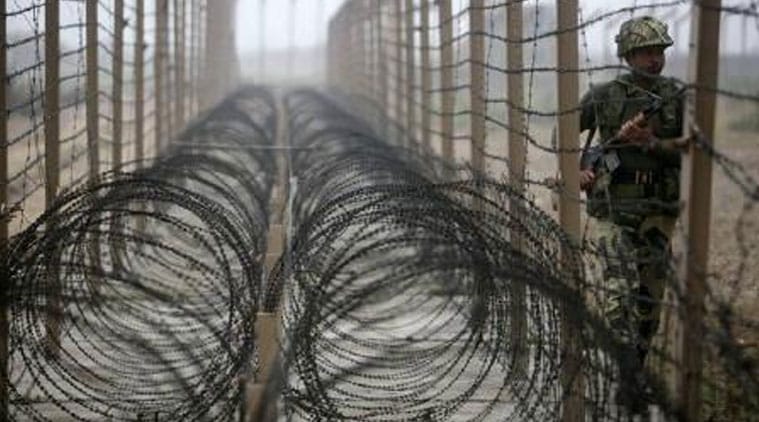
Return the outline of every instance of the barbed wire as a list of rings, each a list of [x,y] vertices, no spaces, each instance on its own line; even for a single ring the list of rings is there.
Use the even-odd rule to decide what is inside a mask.
[[[243,89],[182,132],[176,143],[152,164],[132,173],[110,172],[60,195],[45,213],[14,238],[3,258],[9,281],[5,290],[10,316],[10,378],[2,383],[10,389],[10,413],[2,415],[8,420],[59,420],[63,417],[79,420],[134,420],[136,414],[155,421],[200,418],[231,420],[238,410],[241,393],[238,379],[249,376],[254,354],[254,321],[260,294],[261,262],[256,258],[263,253],[268,222],[268,200],[275,171],[268,146],[273,144],[276,118],[273,97],[265,89]]]
[[[39,22],[42,3],[8,12],[37,33],[7,43],[9,51],[33,47],[37,58],[6,74],[6,81],[29,79],[28,98],[5,110],[7,115],[30,113],[12,143],[25,157],[8,186],[23,186],[3,215],[20,221],[5,259],[11,315],[10,416],[19,419],[81,419],[233,419],[244,394],[240,385],[256,367],[255,312],[275,313],[283,305],[283,365],[276,375],[288,415],[307,420],[557,420],[573,394],[581,398],[589,420],[628,420],[632,414],[656,412],[665,420],[685,420],[669,387],[671,375],[686,368],[673,351],[674,328],[690,296],[673,274],[690,263],[682,245],[691,241],[681,226],[664,239],[646,231],[648,252],[641,254],[588,218],[581,240],[572,239],[555,221],[551,197],[571,194],[556,175],[558,156],[583,150],[551,141],[551,119],[580,112],[581,107],[556,107],[555,75],[577,72],[590,89],[630,70],[587,44],[592,32],[623,18],[649,13],[677,18],[686,1],[648,3],[580,13],[577,26],[555,31],[556,14],[543,3],[522,1],[524,36],[510,39],[505,32],[506,8],[516,2],[486,1],[479,8],[459,1],[448,17],[420,26],[421,2],[381,2],[376,35],[370,2],[348,1],[332,25],[330,59],[339,96],[300,90],[284,96],[289,117],[291,233],[285,253],[269,275],[261,269],[274,173],[275,101],[270,91],[254,88],[240,91],[179,131],[193,108],[179,92],[196,77],[190,53],[179,77],[176,40],[189,52],[201,47],[193,34],[181,34],[191,9],[170,3],[161,58],[156,56],[156,22],[146,24],[144,135],[149,153],[137,158],[133,108],[141,100],[124,94],[121,118],[112,106],[119,72],[113,71],[116,4],[101,0],[99,69],[86,68],[84,2],[75,2],[77,22],[62,25],[79,36],[78,47],[62,49],[60,60],[75,65],[57,84],[74,83],[76,93],[58,105],[58,113],[73,113],[72,129],[61,137],[69,183],[47,210],[33,203],[45,186],[43,45]],[[750,420],[759,410],[759,377],[756,347],[759,318],[751,307],[756,294],[757,160],[746,145],[756,133],[748,106],[759,105],[759,96],[727,81],[708,88],[674,78],[687,94],[710,91],[720,99],[715,140],[697,132],[690,147],[705,152],[715,166],[715,201],[723,221],[713,221],[712,236],[728,249],[713,254],[699,339],[705,350],[702,407],[711,420]],[[99,101],[99,143],[105,152],[117,144],[117,126],[122,125],[123,169],[92,179],[86,170],[88,125],[76,121],[94,95]],[[609,297],[624,297],[626,313],[661,308],[653,328],[611,326],[606,309]],[[581,31],[584,65],[560,70],[544,51],[555,51],[554,36]],[[652,261],[661,264],[663,294],[611,284],[612,277],[633,283]],[[518,134],[530,160],[525,175],[518,175],[500,139]],[[526,75],[526,106],[504,94],[508,74]],[[615,207],[659,207],[676,216],[680,205],[658,199],[605,202]],[[504,51],[516,44],[526,49],[529,65],[505,66]],[[743,19],[754,18],[755,3],[727,6],[720,12]],[[131,93],[136,62],[126,59],[121,84]],[[485,144],[471,148],[474,124],[486,125]],[[83,86],[89,70],[103,76],[94,94]],[[527,125],[520,132],[505,115],[517,110]],[[469,47],[474,36],[486,41],[481,58]],[[485,157],[485,166],[477,169],[465,161],[468,154]],[[483,13],[487,28],[472,29],[472,13]],[[574,195],[568,201],[590,208],[596,199]],[[108,153],[99,155],[99,170],[116,166]],[[418,41],[422,30],[438,37],[425,48]],[[455,153],[448,162],[437,155],[451,141]],[[630,343],[625,336],[651,336],[650,344]],[[484,73],[484,87],[468,76],[480,68]],[[125,2],[127,16],[136,16],[135,2]],[[422,72],[430,72],[431,89],[422,84]],[[136,27],[127,24],[125,39],[135,36]],[[525,192],[513,185],[515,177],[528,186]],[[442,35],[450,23],[454,29],[447,42]],[[484,112],[475,112],[474,101],[484,102]],[[444,49],[454,58],[443,64]],[[569,386],[584,381],[579,392]],[[420,59],[429,53],[430,67]]]
[[[407,85],[403,70],[410,62],[408,55],[394,53],[406,43],[393,34],[397,27],[405,28],[406,8],[382,7],[378,10],[383,24],[375,42],[333,50],[330,59],[336,65],[338,75],[331,81],[351,104],[363,104],[363,108],[348,107],[372,124],[376,134],[391,126],[410,141],[411,149],[419,148],[421,141],[416,135],[426,129],[433,135],[433,152],[442,150],[449,141],[457,152],[453,159],[466,161],[468,154],[479,154],[487,158],[485,168],[448,164],[459,177],[484,177],[478,171],[502,175],[505,184],[516,178],[528,186],[527,196],[535,199],[543,210],[553,213],[558,205],[556,198],[568,195],[558,175],[558,156],[585,150],[580,143],[572,147],[557,145],[553,119],[582,112],[581,105],[559,110],[556,104],[556,74],[579,73],[581,86],[593,89],[633,70],[610,50],[611,38],[593,46],[602,30],[607,37],[612,26],[632,17],[651,14],[673,24],[675,38],[682,34],[692,2],[676,1],[630,2],[604,6],[589,13],[587,7],[581,7],[576,24],[560,30],[556,28],[556,11],[544,1],[527,2],[484,1],[481,6],[451,2],[456,9],[441,17],[442,2],[430,2],[430,26],[414,26],[415,33],[426,31],[438,39],[425,48],[414,45],[414,73],[429,71],[432,79],[431,102],[422,101],[423,87],[417,82]],[[749,420],[757,403],[740,399],[742,388],[754,389],[753,381],[741,380],[744,375],[755,381],[756,344],[758,319],[748,300],[739,298],[735,291],[749,291],[754,299],[757,281],[749,268],[753,268],[751,251],[756,245],[745,233],[756,234],[757,176],[751,140],[759,138],[749,116],[759,104],[758,94],[732,81],[752,81],[743,69],[756,58],[749,48],[757,34],[745,24],[755,17],[756,2],[733,2],[720,7],[723,23],[743,19],[740,64],[738,68],[734,45],[723,44],[731,52],[720,56],[720,68],[727,72],[715,86],[703,86],[686,80],[683,51],[674,47],[670,63],[673,82],[682,88],[686,99],[703,92],[717,95],[717,129],[712,140],[700,134],[690,140],[690,148],[707,153],[715,167],[716,199],[712,232],[728,250],[713,246],[709,265],[718,268],[709,276],[707,300],[705,355],[709,356],[704,378],[703,410],[713,420]],[[680,248],[688,239],[681,240],[668,260],[667,294],[653,305],[664,309],[657,334],[647,360],[654,377],[675,371],[681,362],[674,360],[672,321],[682,315],[686,294],[673,280],[676,269],[685,266]],[[603,270],[614,257],[603,251],[604,243],[594,219],[586,218],[582,249],[586,267],[597,273],[582,286],[591,305],[601,307],[607,297],[622,294],[606,283]],[[383,74],[388,78],[386,100],[388,111],[364,84],[352,85],[346,81],[382,79],[383,75],[368,74],[374,70],[350,59],[379,44],[392,67]],[[363,1],[348,2],[332,23],[331,42],[337,42],[371,18]],[[574,68],[558,68],[554,56],[557,35],[579,32],[582,64]],[[527,143],[528,164],[525,174],[516,175],[505,150],[508,133]],[[469,91],[476,87],[468,76],[473,65],[485,68],[484,113],[474,112]],[[506,35],[506,8],[517,3],[523,7],[523,36]],[[405,128],[403,108],[396,108],[397,102],[413,104],[417,116],[426,113],[434,117],[432,127],[419,130],[422,119],[414,119],[415,130]],[[505,93],[507,75],[525,75],[527,97],[518,101]],[[466,144],[472,140],[470,129],[473,119],[484,120],[488,129],[484,148]],[[306,415],[334,415],[342,409],[340,401],[328,408],[310,402],[298,411]],[[505,52],[516,44],[523,48],[527,63],[505,66]],[[331,362],[349,360],[350,353],[329,342],[320,347],[328,353],[337,353]],[[507,117],[509,111],[517,111],[527,121],[523,130],[515,130]],[[470,47],[473,37],[486,38],[483,57],[473,56]],[[479,29],[463,22],[474,13],[484,13],[486,27]],[[298,391],[298,400],[316,400],[327,406],[323,393]],[[726,195],[739,206],[724,221]],[[416,65],[417,58],[429,53],[433,63],[426,69]],[[675,405],[664,390],[656,389],[666,409]],[[415,23],[423,9],[420,0],[411,4]],[[448,23],[454,23],[452,37],[446,40],[441,33]],[[590,206],[584,197],[573,195],[567,202],[579,202],[582,208]],[[652,301],[648,293],[634,294],[630,300]],[[454,60],[443,61],[443,49],[453,49]],[[671,234],[676,240],[687,235],[680,226]],[[741,372],[734,367],[737,360],[752,368]],[[733,27],[722,32],[734,42],[736,33]],[[446,95],[455,107],[446,112],[443,101]],[[443,129],[445,119],[453,121],[453,131]],[[453,83],[443,82],[445,72],[453,73]],[[320,363],[303,363],[299,368],[313,368]],[[330,221],[348,223],[346,219],[335,216]],[[645,267],[637,256],[626,258]],[[318,281],[320,276],[308,274],[308,281]],[[379,410],[366,418],[381,418]],[[424,157],[425,163],[436,162],[434,157]],[[596,420],[608,420],[609,415],[595,416]],[[641,205],[640,200],[618,206]],[[334,322],[323,314],[328,328]],[[695,120],[688,108],[685,119]],[[364,354],[352,359],[364,363]],[[358,283],[357,275],[345,283]],[[345,206],[345,212],[361,206]],[[723,293],[728,283],[732,294]],[[367,396],[361,397],[368,404],[373,400]],[[431,419],[446,419],[447,413]],[[638,276],[629,274],[624,279],[634,279]],[[724,316],[729,322],[720,326]],[[338,393],[349,395],[350,389]],[[513,420],[530,419],[514,416]]]
[[[10,63],[5,79],[11,94],[4,109],[10,123],[7,143],[11,165],[8,188],[10,199],[4,210],[15,209],[10,226],[13,232],[20,231],[44,210],[41,187],[46,184],[44,168],[45,164],[44,131],[47,121],[55,116],[45,117],[42,108],[46,99],[44,46],[46,28],[40,18],[45,12],[45,3],[36,0],[30,3],[13,2],[2,12],[14,34],[4,44]],[[134,53],[136,35],[136,0],[124,0],[123,45],[121,92],[122,110],[119,122],[114,121],[112,104],[116,99],[113,92],[115,59],[116,13],[114,0],[96,2],[99,13],[97,47],[100,53],[98,71],[100,75],[98,91],[99,117],[99,132],[104,150],[109,151],[118,146],[112,142],[114,126],[120,122],[122,158],[128,162],[135,158],[137,138],[134,110],[137,102],[148,103],[144,109],[142,142],[149,145],[156,137],[150,130],[157,115],[150,111],[154,94],[152,70],[154,57],[153,48],[147,48],[143,63],[143,81],[145,89],[142,99],[133,98],[136,87]],[[86,82],[88,71],[85,59],[87,48],[86,32],[85,1],[66,1],[61,3],[66,10],[57,29],[61,42],[57,59],[60,67],[60,74],[53,83],[58,85],[61,99],[55,115],[61,123],[61,157],[68,157],[60,160],[60,189],[68,188],[86,172],[87,143],[86,102],[92,95],[87,93]],[[144,29],[142,44],[154,47],[155,28],[149,18],[155,13],[145,13],[143,9]],[[179,99],[174,95],[164,95],[165,110],[172,110]],[[114,165],[110,152],[102,155],[102,168],[109,168]],[[167,71],[172,68],[173,56],[167,54],[165,58]],[[187,45],[188,50],[201,47],[192,42]],[[195,0],[191,7],[200,7],[201,0]],[[199,97],[193,93],[192,108]],[[144,151],[156,151],[150,147]],[[24,150],[26,157],[20,158]]]

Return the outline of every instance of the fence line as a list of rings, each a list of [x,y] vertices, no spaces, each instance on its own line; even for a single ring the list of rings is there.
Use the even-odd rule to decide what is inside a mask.
[[[4,249],[12,236],[22,230],[50,206],[60,193],[96,179],[105,171],[121,171],[142,167],[160,153],[170,137],[177,135],[189,118],[213,103],[201,104],[200,86],[212,80],[203,73],[215,72],[215,66],[201,65],[208,57],[206,29],[211,25],[201,20],[211,18],[205,9],[232,9],[233,2],[210,2],[206,0],[178,1],[170,10],[168,0],[87,0],[83,2],[42,0],[25,3],[1,2],[3,43],[0,59],[1,78],[0,99],[4,114],[0,128],[2,139],[0,143],[0,240]],[[217,31],[225,46],[215,64],[225,63],[224,68],[231,69],[238,64],[229,33],[234,29],[228,22]],[[3,377],[7,369],[7,316],[4,310],[0,329]],[[219,87],[202,88],[203,93],[213,94]],[[235,82],[230,74],[225,80],[229,86]],[[3,393],[3,406],[7,406],[7,396]]]
[[[0,217],[0,253],[5,254],[8,246],[10,217],[8,209],[9,204],[8,197],[8,149],[7,114],[0,119],[0,206],[2,206]],[[0,293],[0,377],[7,380],[7,370],[9,362],[9,355],[8,351],[9,341],[8,333],[9,329],[8,312],[6,294],[6,290],[2,289]],[[0,106],[3,110],[7,110],[7,85],[3,76],[0,86]],[[5,77],[7,67],[6,58],[7,50],[4,46],[0,51],[0,69]],[[0,412],[4,412],[8,407],[8,395],[4,392],[0,392]],[[4,14],[0,19],[0,33],[6,34],[6,18]],[[0,10],[6,11],[6,0],[0,0]],[[9,277],[3,268],[0,279],[5,280]],[[8,37],[4,35],[4,40]]]
[[[759,106],[759,97],[742,94],[720,71],[747,80],[752,77],[731,64],[757,59],[748,47],[757,34],[749,29],[755,7],[737,2],[676,2],[664,1],[607,6],[589,13],[579,7],[582,2],[470,1],[466,2],[415,0],[389,2],[347,1],[330,22],[329,43],[330,84],[361,110],[375,126],[377,133],[386,134],[390,141],[414,149],[429,150],[449,162],[459,162],[459,176],[472,172],[505,177],[548,210],[557,209],[563,228],[582,246],[592,241],[594,222],[579,216],[586,203],[579,190],[579,89],[628,71],[611,50],[613,34],[622,22],[634,16],[653,15],[669,23],[674,36],[681,36],[690,14],[712,20],[690,25],[696,36],[689,46],[690,57],[682,56],[682,49],[674,46],[670,65],[676,83],[689,87],[701,108],[687,110],[686,115],[701,123],[683,128],[686,133],[700,137],[683,156],[686,170],[691,159],[699,163],[691,172],[710,175],[712,162],[741,193],[748,214],[755,208],[756,196],[745,190],[739,174],[749,175],[750,162],[742,165],[735,159],[722,161],[723,154],[706,145],[718,136],[733,138],[732,131],[744,131],[755,140],[757,127],[743,129],[749,118],[735,119],[736,110]],[[689,420],[701,420],[721,414],[721,407],[733,405],[734,419],[752,405],[729,403],[737,381],[724,373],[731,363],[718,359],[720,346],[703,344],[704,328],[716,322],[715,302],[734,310],[735,324],[754,338],[756,320],[747,306],[732,299],[724,304],[718,281],[707,281],[703,263],[717,260],[709,255],[710,184],[684,176],[682,193],[686,205],[683,221],[692,226],[678,229],[678,234],[689,247],[673,255],[670,265],[681,269],[682,286],[668,284],[662,319],[677,322],[659,330],[660,348],[652,359],[670,363],[674,368],[660,370],[662,375],[672,372],[686,378],[668,381],[678,407]],[[736,58],[720,51],[719,21],[741,19],[740,55]],[[578,376],[571,377],[576,384],[563,398],[564,420],[582,420],[582,384]],[[378,33],[368,41],[351,35],[374,19],[362,11],[372,6],[379,17]],[[704,384],[697,383],[702,366],[721,377]],[[579,286],[590,296],[605,296],[604,286]],[[385,67],[366,66],[358,57],[381,57]],[[728,259],[739,268],[748,266],[746,254]],[[571,366],[572,354],[568,352],[565,371],[576,374],[583,369]],[[744,213],[731,230],[747,230]],[[715,113],[718,121],[733,118],[728,127],[713,127]],[[706,400],[704,390],[714,392],[720,402]],[[701,73],[689,76],[684,70],[689,63]],[[751,289],[752,276],[736,282]],[[603,34],[603,49],[593,44]],[[514,341],[520,336],[517,322]],[[558,57],[545,54],[556,49]],[[747,176],[755,187],[755,176]],[[678,332],[679,346],[673,339]]]

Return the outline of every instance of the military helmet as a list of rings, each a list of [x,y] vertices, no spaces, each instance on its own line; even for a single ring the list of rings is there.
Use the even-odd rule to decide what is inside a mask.
[[[619,33],[615,38],[617,45],[617,56],[621,58],[626,56],[629,52],[637,48],[653,46],[661,46],[665,48],[670,46],[674,43],[668,32],[668,28],[666,24],[650,16],[642,16],[644,17],[633,18],[628,20],[621,25]]]

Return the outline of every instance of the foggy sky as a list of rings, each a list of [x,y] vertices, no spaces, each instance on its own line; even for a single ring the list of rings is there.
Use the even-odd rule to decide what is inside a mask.
[[[290,43],[288,20],[292,2],[296,5],[293,17],[294,36],[293,43],[296,47],[310,47],[325,43],[328,20],[346,0],[266,0],[266,19],[265,32],[266,50],[277,50],[287,48]],[[680,31],[675,34],[676,48],[683,52],[687,49],[689,20],[687,12],[691,1],[663,0],[580,0],[582,19],[589,19],[596,14],[634,5],[641,6],[656,4],[663,5],[657,9],[637,9],[635,15],[652,14],[666,20],[672,30],[677,26]],[[744,16],[723,13],[722,51],[730,53],[740,52],[745,48],[753,54],[759,54],[759,20],[754,9],[753,14],[746,21],[746,36],[744,42]],[[244,54],[259,51],[259,7],[262,0],[238,0],[236,27],[236,39],[238,51]],[[612,39],[604,39],[604,26],[614,24],[614,32],[620,21],[630,14],[622,14],[604,22],[591,25],[585,32],[590,49],[601,50],[604,42],[613,43]],[[20,17],[8,18],[8,32],[27,31],[37,26],[44,30],[44,8],[39,8],[37,14],[28,13]],[[69,24],[84,19],[84,3],[61,1],[61,25]],[[22,9],[33,3],[42,4],[44,0],[12,0],[7,2],[8,11]],[[68,30],[61,34],[61,40],[78,45],[80,35],[78,31]],[[723,0],[723,7],[748,7],[752,2],[748,0]],[[537,4],[548,6],[555,4],[555,0],[525,0],[524,5],[531,6]],[[468,0],[453,0],[454,9],[465,7]],[[146,1],[146,14],[152,13],[153,1]],[[323,14],[319,14],[317,10],[320,3],[324,5]],[[145,23],[149,30],[153,25],[149,20]],[[681,19],[683,23],[676,25],[676,19]],[[380,0],[388,2],[396,0]]]
[[[673,33],[676,26],[680,32],[676,35],[676,48],[680,51],[686,51],[688,44],[689,14],[690,1],[658,0],[579,0],[583,19],[588,20],[597,14],[632,6],[661,5],[657,8],[640,8],[635,11],[635,15],[652,14],[668,22]],[[296,7],[294,16],[295,26],[294,46],[299,47],[310,47],[323,43],[326,37],[327,21],[339,8],[345,0],[295,0]],[[723,34],[722,51],[736,53],[745,48],[759,55],[759,19],[752,17],[748,19],[746,43],[742,42],[742,16],[724,13],[723,18]],[[266,30],[265,34],[266,48],[272,50],[285,49],[289,44],[289,35],[288,17],[292,0],[266,0]],[[238,0],[237,19],[237,40],[238,50],[242,53],[252,53],[259,50],[259,40],[258,17],[260,0]],[[606,22],[613,24],[612,35],[617,29],[619,22],[630,16],[628,12],[603,22],[591,25],[586,31],[589,47],[595,54],[603,49],[603,41],[613,45],[613,39],[603,39]],[[746,0],[723,0],[723,6],[737,6],[748,7],[751,2]],[[549,6],[555,4],[555,0],[525,0],[525,6],[538,4]],[[453,0],[454,10],[458,10],[469,3],[465,0]],[[317,3],[324,1],[324,14],[321,20],[317,14]],[[675,25],[675,19],[680,19],[682,23]],[[394,0],[381,0],[389,2]]]

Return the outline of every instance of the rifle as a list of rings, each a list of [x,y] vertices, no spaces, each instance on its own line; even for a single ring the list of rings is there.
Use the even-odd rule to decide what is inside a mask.
[[[613,172],[620,164],[619,158],[614,150],[616,149],[635,146],[635,145],[620,143],[619,135],[615,135],[610,138],[601,142],[597,145],[593,146],[590,145],[592,136],[589,137],[581,154],[580,165],[580,169],[595,169],[602,164],[605,166],[609,173]],[[653,115],[660,111],[664,104],[663,98],[648,91],[649,102],[642,108],[641,112],[645,121],[649,120]],[[673,98],[680,97],[685,91],[686,87],[684,86],[677,91]]]

